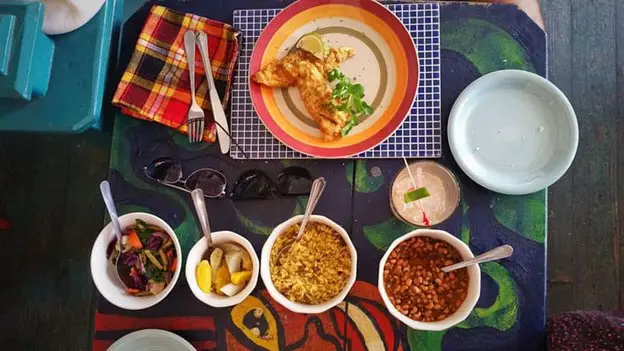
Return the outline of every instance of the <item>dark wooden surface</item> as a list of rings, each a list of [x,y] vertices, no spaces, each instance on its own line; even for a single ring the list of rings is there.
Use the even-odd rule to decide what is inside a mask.
[[[542,0],[542,7],[549,39],[549,61],[550,79],[568,95],[578,114],[581,137],[577,158],[568,174],[549,191],[548,296],[550,313],[576,309],[624,309],[624,203],[624,123],[624,45],[615,45],[624,42],[624,0]],[[0,301],[0,350],[87,350],[91,339],[94,288],[91,282],[88,261],[92,242],[101,226],[104,210],[98,195],[98,183],[107,176],[110,136],[105,133],[90,132],[79,136],[56,136],[0,134],[0,218],[8,218],[13,224],[12,230],[0,231],[0,276],[4,278]]]
[[[542,2],[549,42],[549,77],[570,99],[577,113],[580,130],[580,142],[576,160],[564,178],[549,190],[549,211],[548,278],[550,313],[579,308],[614,309],[624,307],[624,258],[622,254],[624,239],[624,210],[622,202],[624,198],[624,115],[624,80],[622,69],[624,62],[622,47],[616,53],[616,37],[622,44],[624,37],[624,2],[611,0],[584,1],[580,0],[550,0]]]
[[[88,260],[91,246],[103,223],[103,207],[98,197],[98,183],[105,177],[108,167],[110,136],[104,133],[89,132],[78,136],[43,136],[12,134],[0,134],[0,217],[12,221],[13,229],[0,232],[0,274],[3,278],[0,296],[0,350],[83,350],[89,347],[93,308],[94,287],[91,281]]]

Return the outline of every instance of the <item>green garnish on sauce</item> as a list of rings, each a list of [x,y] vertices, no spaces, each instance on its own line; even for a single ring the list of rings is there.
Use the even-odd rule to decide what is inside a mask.
[[[350,119],[341,131],[342,136],[347,135],[355,125],[359,124],[361,117],[371,115],[373,112],[373,108],[362,99],[364,96],[364,87],[360,83],[355,84],[337,69],[334,69],[328,73],[328,82],[338,81],[332,92],[332,98],[330,102],[330,105],[337,110],[349,113]]]
[[[413,202],[430,196],[430,194],[427,189],[427,188],[423,187],[408,192],[404,194],[404,202],[407,203]]]

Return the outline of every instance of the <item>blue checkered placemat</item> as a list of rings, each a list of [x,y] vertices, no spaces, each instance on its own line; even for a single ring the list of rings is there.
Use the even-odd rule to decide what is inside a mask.
[[[440,63],[439,8],[438,4],[419,3],[386,5],[403,23],[411,34],[418,51],[420,66],[420,72],[418,94],[410,113],[400,128],[382,144],[364,153],[355,156],[355,158],[441,158]],[[264,27],[282,9],[247,9],[234,11],[234,26],[242,31],[243,39],[238,67],[233,84],[231,114],[231,136],[251,159],[292,159],[309,157],[293,150],[284,145],[272,136],[257,115],[252,105],[248,87],[249,63],[255,43]],[[230,154],[233,159],[244,159],[245,155],[232,143]]]

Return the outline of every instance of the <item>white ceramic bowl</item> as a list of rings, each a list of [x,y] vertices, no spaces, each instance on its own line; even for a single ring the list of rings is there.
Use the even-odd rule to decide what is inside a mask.
[[[121,215],[119,219],[122,229],[134,224],[136,219],[140,219],[149,224],[158,226],[164,229],[173,241],[177,256],[177,267],[172,279],[162,292],[156,295],[150,296],[133,296],[126,293],[125,288],[116,275],[115,267],[106,259],[106,251],[109,244],[115,237],[111,222],[102,230],[96,239],[92,249],[90,262],[92,277],[97,288],[101,295],[112,304],[123,309],[132,310],[136,310],[145,309],[155,305],[164,299],[171,291],[175,285],[179,277],[182,266],[182,251],[179,241],[172,228],[163,220],[151,214],[138,212]]]
[[[351,256],[351,273],[343,290],[335,297],[323,303],[315,305],[310,305],[291,301],[277,290],[272,281],[269,267],[270,255],[271,249],[277,238],[288,228],[293,225],[302,221],[303,215],[298,215],[278,225],[269,236],[262,249],[261,258],[261,277],[271,297],[283,306],[289,310],[298,313],[310,313],[314,314],[321,313],[335,306],[345,299],[356,280],[357,260],[357,254],[355,248],[346,231],[341,226],[324,216],[314,215],[310,217],[309,223],[316,222],[330,226],[340,234],[349,248]]]
[[[461,322],[467,318],[473,309],[479,299],[481,286],[481,275],[479,265],[473,265],[468,268],[469,281],[467,295],[463,303],[456,312],[441,321],[429,322],[422,322],[413,320],[399,312],[390,301],[384,287],[383,274],[385,264],[391,252],[402,242],[416,236],[425,236],[444,241],[448,243],[458,250],[464,260],[475,258],[473,254],[467,245],[449,233],[441,230],[423,229],[418,229],[402,236],[395,240],[390,246],[381,260],[379,266],[378,288],[382,298],[387,308],[392,315],[411,328],[418,330],[438,331],[447,329]]]
[[[241,302],[248,296],[249,296],[257,284],[260,264],[258,257],[251,243],[245,238],[237,234],[229,231],[212,232],[213,243],[216,245],[230,242],[238,244],[248,251],[252,261],[253,266],[251,278],[245,287],[237,294],[231,297],[224,296],[220,296],[214,293],[205,293],[199,288],[196,277],[196,269],[201,261],[204,254],[208,248],[207,240],[204,236],[193,246],[188,255],[185,271],[187,281],[192,292],[199,300],[208,305],[214,307],[226,307],[235,305]]]
[[[579,140],[578,123],[572,106],[564,94],[551,82],[533,73],[516,70],[504,70],[488,74],[478,79],[468,86],[458,97],[451,110],[448,122],[448,139],[451,152],[461,169],[475,182],[488,189],[504,194],[517,195],[532,193],[550,186],[563,176],[572,163],[576,153]]]

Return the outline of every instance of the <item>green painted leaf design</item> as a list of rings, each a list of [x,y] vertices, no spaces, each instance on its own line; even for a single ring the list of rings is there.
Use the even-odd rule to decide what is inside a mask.
[[[546,238],[546,200],[545,191],[523,196],[511,196],[499,195],[495,196],[492,202],[492,208],[497,221],[511,230],[529,239],[540,243],[544,243]]]
[[[503,29],[486,21],[478,19],[466,19],[464,20],[445,21],[442,25],[444,29],[441,34],[441,43],[442,49],[454,51],[461,54],[474,64],[481,74],[485,74],[502,69],[517,69],[535,72],[534,68],[529,56],[521,45]]]
[[[415,351],[425,350],[428,351],[437,351],[442,349],[442,340],[447,331],[433,331],[415,330],[408,327],[407,333],[407,337],[410,350]]]
[[[175,144],[184,148],[188,150],[195,151],[203,150],[208,148],[212,146],[212,144],[203,142],[199,143],[189,143],[188,139],[188,135],[182,133],[174,129],[169,128],[168,133],[170,134],[172,139]]]
[[[352,181],[354,165],[355,163],[355,191],[362,193],[372,193],[380,189],[384,183],[384,177],[380,170],[378,175],[369,173],[366,160],[358,160],[347,164],[345,172],[347,181],[353,185],[353,181]]]
[[[272,227],[268,227],[254,222],[252,219],[245,216],[235,207],[234,208],[235,212],[239,221],[247,230],[256,234],[264,235],[266,236],[270,235],[273,229]]]
[[[238,219],[240,222],[247,230],[256,234],[268,236],[273,231],[273,227],[263,225],[256,222],[252,219],[245,216],[234,206],[234,209]],[[293,211],[293,216],[299,215],[304,213],[307,202],[308,196],[297,196],[295,208]]]
[[[135,175],[128,160],[120,157],[130,154],[130,146],[126,137],[126,131],[134,127],[143,122],[117,114],[114,125],[114,130],[113,134],[114,138],[111,148],[111,168],[115,169],[123,175],[124,179],[138,189],[145,189],[165,194],[171,199],[179,204],[183,209],[186,215],[184,220],[178,227],[173,228],[180,242],[184,256],[188,255],[187,254],[200,237],[200,231],[191,210],[188,206],[186,200],[182,198],[182,194],[180,191],[151,183],[147,183]],[[132,204],[127,204],[125,208],[131,208]]]
[[[465,243],[469,245],[470,241],[470,227],[466,214],[469,208],[469,207],[462,194],[461,199],[460,206],[462,213],[462,223],[460,231],[460,239]]]
[[[475,308],[468,318],[456,326],[462,328],[473,328],[483,326],[491,327],[501,331],[509,330],[516,323],[519,305],[518,300],[516,284],[508,271],[501,265],[495,262],[489,262],[480,265],[482,271],[490,276],[497,283],[499,290],[498,294],[494,302],[490,307],[484,308]]]
[[[300,215],[304,214],[307,204],[309,196],[298,196],[296,200],[296,206],[293,212],[293,216]]]
[[[395,239],[417,228],[417,227],[407,224],[395,218],[390,219],[390,220],[380,223],[363,227],[363,231],[365,236],[369,241],[373,245],[380,250],[385,251]]]
[[[149,208],[132,204],[119,204],[116,206],[118,211],[118,215],[121,215],[134,212],[143,212],[150,213],[151,211]],[[108,214],[107,217],[108,219]]]

